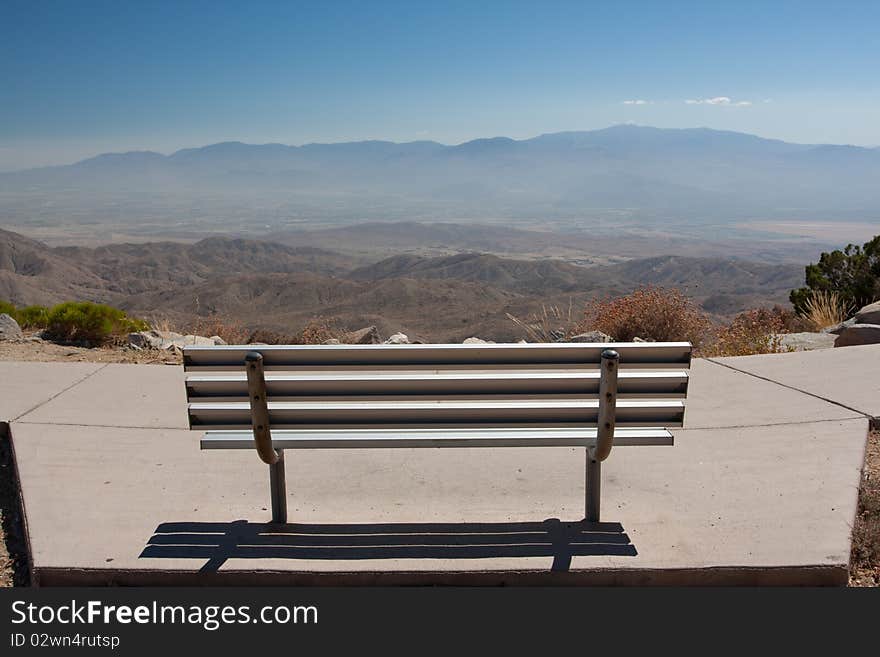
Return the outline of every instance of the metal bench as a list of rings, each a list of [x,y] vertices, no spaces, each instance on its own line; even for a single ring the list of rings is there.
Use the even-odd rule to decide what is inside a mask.
[[[269,467],[273,522],[287,522],[284,453],[291,449],[429,447],[584,447],[586,451],[586,520],[599,522],[601,465],[615,446],[674,444],[669,428],[682,427],[692,345],[679,343],[397,345],[242,346],[184,347],[184,364],[190,429],[207,431],[201,439],[201,449],[254,449]]]

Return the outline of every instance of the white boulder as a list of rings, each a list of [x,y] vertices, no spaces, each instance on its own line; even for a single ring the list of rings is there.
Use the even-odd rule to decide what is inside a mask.
[[[23,334],[19,324],[15,319],[6,313],[2,313],[0,316],[0,341],[10,341],[23,339]]]

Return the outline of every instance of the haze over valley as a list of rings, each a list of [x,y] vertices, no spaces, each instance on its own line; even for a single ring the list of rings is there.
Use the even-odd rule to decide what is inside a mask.
[[[261,238],[270,233],[362,223],[392,221],[498,225],[617,240],[617,251],[637,250],[643,254],[661,254],[645,242],[684,239],[688,241],[769,243],[770,250],[797,259],[816,250],[814,244],[798,253],[799,242],[829,244],[866,239],[880,218],[880,149],[838,145],[805,145],[704,128],[674,130],[621,124],[600,130],[549,134],[519,141],[503,137],[479,139],[453,146],[427,141],[404,143],[372,141],[294,146],[229,142],[181,150],[169,155],[146,151],[103,154],[77,163],[0,174],[0,225],[58,244],[107,241],[108,231],[124,239],[197,239],[213,233]]]

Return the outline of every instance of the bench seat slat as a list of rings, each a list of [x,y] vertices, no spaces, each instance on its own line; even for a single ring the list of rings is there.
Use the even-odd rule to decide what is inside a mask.
[[[571,394],[585,397],[598,395],[600,375],[599,371],[483,371],[469,372],[380,372],[360,373],[351,371],[334,373],[266,374],[267,391],[270,398],[324,396],[441,395],[490,395],[517,394],[546,395]],[[621,372],[618,379],[618,397],[641,396],[684,398],[687,392],[688,376],[687,371],[652,372],[635,370]],[[248,398],[247,376],[242,372],[222,375],[188,375],[186,379],[187,394],[191,401],[221,397],[228,399],[237,397]]]
[[[355,401],[268,402],[271,427],[280,429],[319,424],[412,424],[429,425],[437,423],[475,425],[484,424],[547,423],[576,423],[590,425],[598,421],[599,400],[578,400],[564,399],[542,400],[517,400]],[[676,400],[622,400],[617,403],[616,426],[656,426],[675,427],[682,425],[684,414],[684,403]],[[192,427],[234,428],[251,425],[249,402],[196,402],[189,404],[189,416]]]
[[[374,448],[485,447],[593,447],[596,442],[596,428],[578,427],[563,429],[502,428],[399,430],[352,429],[344,430],[281,430],[273,432],[273,448],[278,449]],[[615,432],[614,446],[667,446],[673,444],[673,435],[664,428],[620,429]],[[254,440],[251,431],[212,431],[205,434],[200,443],[201,449],[254,449]]]

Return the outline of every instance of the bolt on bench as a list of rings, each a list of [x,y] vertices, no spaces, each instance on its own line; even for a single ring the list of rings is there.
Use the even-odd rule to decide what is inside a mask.
[[[184,362],[190,429],[207,431],[201,440],[201,449],[254,449],[269,467],[273,522],[287,522],[284,452],[291,449],[430,447],[584,447],[586,451],[586,521],[599,522],[602,462],[615,446],[674,444],[669,428],[682,427],[692,345],[683,343],[556,343],[405,345],[300,345],[184,347]]]

